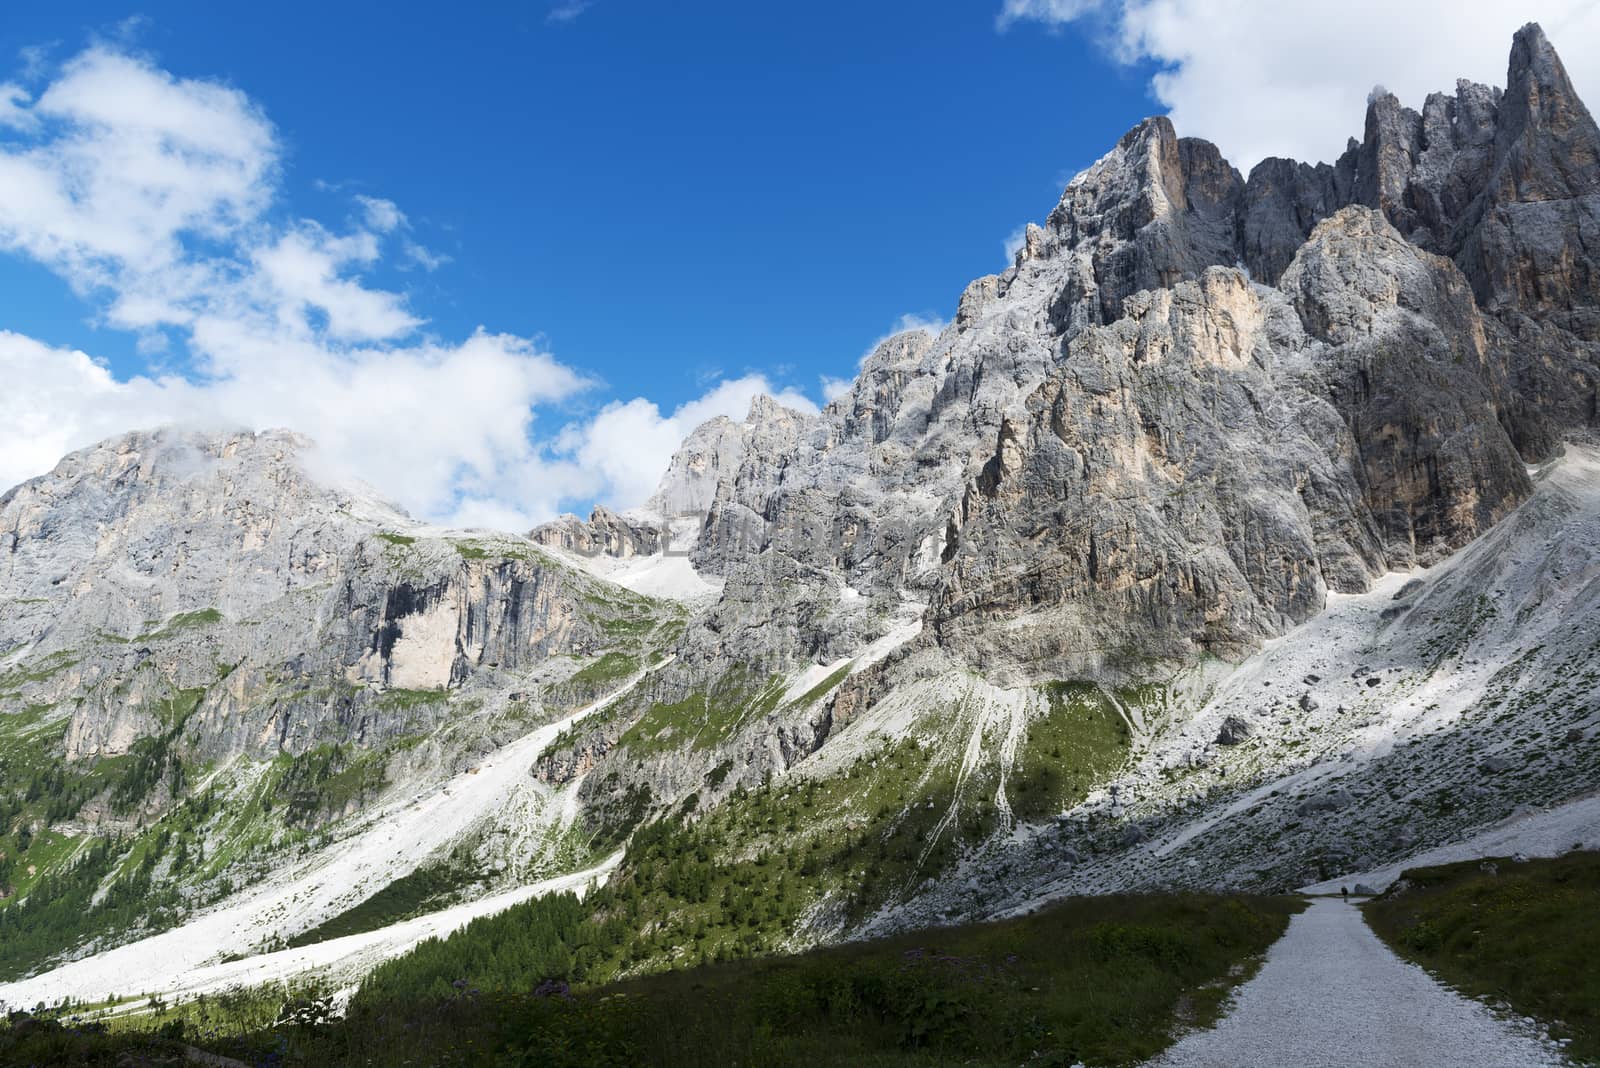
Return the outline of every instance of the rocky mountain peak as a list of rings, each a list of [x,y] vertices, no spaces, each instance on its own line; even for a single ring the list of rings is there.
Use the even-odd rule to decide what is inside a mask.
[[[1145,120],[1125,134],[1115,149],[1071,181],[1048,221],[1054,254],[1072,257],[1071,279],[1052,314],[1057,325],[1068,331],[1120,318],[1123,300],[1136,291],[1170,285],[1195,275],[1211,264],[1233,262],[1235,241],[1230,209],[1241,180],[1211,144],[1179,140],[1169,119],[1163,116]]]
[[[672,458],[656,492],[646,504],[646,508],[664,517],[705,513],[715,498],[720,481],[736,472],[744,454],[745,434],[743,426],[724,416],[717,416],[694,429],[686,438]]]
[[[12,488],[0,500],[0,581],[27,599],[63,605],[86,594],[95,580],[123,587],[118,609],[131,624],[181,611],[249,601],[281,586],[240,562],[260,554],[290,563],[289,582],[311,581],[327,561],[308,547],[304,530],[332,529],[351,521],[357,497],[322,484],[307,473],[303,462],[313,446],[304,436],[282,430],[206,433],[164,429],[129,433],[68,455],[50,473]],[[205,604],[193,604],[170,580],[182,576],[183,585],[209,588]],[[119,560],[122,566],[97,580],[88,577],[97,560]],[[373,499],[360,505],[405,521],[401,514]]]
[[[1401,104],[1397,97],[1386,91],[1375,91],[1369,102],[1362,145],[1357,160],[1356,194],[1360,202],[1389,214],[1405,209],[1406,185],[1419,153],[1422,135],[1422,118],[1419,113]]]
[[[1507,138],[1519,137],[1528,127],[1534,127],[1557,137],[1563,137],[1592,124],[1588,109],[1578,96],[1563,63],[1552,44],[1538,23],[1528,23],[1514,37],[1509,63],[1504,104],[1507,112],[1504,127]]]
[[[1562,61],[1538,24],[1532,22],[1519,31],[1513,43],[1496,144],[1495,198],[1505,202],[1534,202],[1588,195],[1600,190],[1600,134],[1589,111],[1574,89]]]

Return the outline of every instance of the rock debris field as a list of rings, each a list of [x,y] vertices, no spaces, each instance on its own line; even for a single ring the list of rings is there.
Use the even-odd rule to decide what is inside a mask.
[[[1409,1068],[1554,1068],[1568,1063],[1549,1041],[1497,1017],[1486,1006],[1450,991],[1418,967],[1400,959],[1378,940],[1355,907],[1336,900],[1319,900],[1292,921],[1287,934],[1271,948],[1262,971],[1239,990],[1230,1011],[1215,1029],[1191,1034],[1149,1064],[1148,1068]]]

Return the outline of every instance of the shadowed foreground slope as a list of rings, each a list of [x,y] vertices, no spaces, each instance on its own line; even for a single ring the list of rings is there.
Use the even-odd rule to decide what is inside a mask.
[[[564,984],[545,984],[539,991],[494,991],[461,981],[454,999],[359,1000],[346,1020],[320,1025],[281,1025],[206,1046],[251,1064],[366,1065],[710,1066],[816,1064],[1129,1065],[1164,1048],[1176,1027],[1207,1021],[1250,962],[1280,937],[1299,902],[1286,898],[1188,896],[1080,898],[1016,920],[925,932],[787,957],[734,962],[569,992]],[[154,1057],[180,1052],[168,1021],[165,1039],[127,1032],[98,1035],[51,1029],[0,1029],[0,1062],[114,1064],[129,1053]],[[498,918],[471,926],[451,942],[465,977],[501,932]]]

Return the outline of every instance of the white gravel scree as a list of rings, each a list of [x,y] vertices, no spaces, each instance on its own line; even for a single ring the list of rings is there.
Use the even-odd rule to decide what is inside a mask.
[[[1378,940],[1355,907],[1338,900],[1319,900],[1293,919],[1286,935],[1272,947],[1260,973],[1238,990],[1232,1009],[1215,1029],[1188,1035],[1147,1068],[1523,1068],[1555,1068],[1568,1063],[1541,1038],[1518,1032],[1481,1004],[1449,991],[1418,967],[1400,959]]]

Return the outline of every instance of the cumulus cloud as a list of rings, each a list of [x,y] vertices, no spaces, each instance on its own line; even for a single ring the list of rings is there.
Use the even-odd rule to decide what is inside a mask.
[[[4,92],[6,124],[20,134],[0,143],[0,248],[46,265],[96,305],[106,323],[135,331],[138,351],[148,358],[169,356],[184,374],[119,379],[94,358],[10,333],[0,337],[0,485],[47,471],[64,452],[131,428],[169,423],[218,426],[292,426],[319,441],[327,464],[370,483],[419,515],[529,520],[555,513],[561,501],[593,490],[596,479],[533,438],[535,409],[568,400],[593,383],[527,339],[481,330],[454,342],[427,336],[403,295],[368,285],[361,273],[380,264],[388,237],[408,228],[399,206],[376,197],[358,198],[361,222],[337,233],[310,219],[280,222],[279,141],[274,127],[242,92],[215,83],[177,78],[143,59],[99,45],[65,63],[34,101],[21,92]]]
[[[1600,6],[1589,0],[1535,0],[1512,6],[1501,0],[1353,0],[1283,3],[1279,0],[1005,0],[997,17],[1002,30],[1024,20],[1053,28],[1094,21],[1094,31],[1122,62],[1152,61],[1160,67],[1150,83],[1153,94],[1168,109],[1179,133],[1213,140],[1241,170],[1268,156],[1330,161],[1342,151],[1348,136],[1360,137],[1367,93],[1379,82],[1411,106],[1419,108],[1428,92],[1453,89],[1457,77],[1503,86],[1511,34],[1526,20],[1540,21],[1567,64],[1580,93],[1600,89]]]
[[[378,257],[377,241],[371,232],[336,237],[314,224],[304,224],[280,236],[273,244],[257,250],[252,257],[263,284],[271,290],[270,299],[281,316],[291,317],[294,330],[301,335],[312,331],[305,314],[314,310],[325,317],[327,334],[333,339],[353,341],[380,340],[411,334],[421,323],[405,310],[403,299],[398,294],[371,289],[341,274],[350,265],[372,264]]]
[[[69,450],[135,427],[169,422],[192,403],[191,390],[182,381],[159,382],[145,377],[119,383],[108,369],[81,351],[58,349],[13,332],[0,330],[0,381],[7,383],[0,397],[0,487],[6,488],[48,470]]]
[[[272,199],[279,150],[273,128],[241,93],[215,84],[178,80],[137,59],[95,47],[71,61],[32,104],[12,95],[13,125],[30,133],[0,147],[0,245],[33,257],[61,274],[81,293],[108,291],[115,299],[109,311],[113,324],[139,326],[151,319],[182,322],[191,314],[190,303],[217,281],[220,265],[189,255],[182,239],[226,240],[257,220]]]
[[[483,329],[454,340],[432,336],[404,294],[373,286],[365,276],[389,260],[434,269],[447,260],[418,245],[402,207],[378,196],[359,196],[344,230],[286,213],[279,173],[281,146],[275,127],[246,95],[228,86],[176,77],[144,58],[101,45],[41,74],[49,82],[36,97],[9,84],[0,87],[0,172],[0,249],[45,265],[90,302],[104,323],[132,331],[139,355],[176,371],[119,377],[90,355],[0,330],[0,489],[48,470],[64,453],[130,429],[170,424],[217,428],[289,426],[318,441],[317,471],[367,482],[420,517],[518,530],[592,499],[627,508],[648,498],[684,435],[713,415],[742,419],[756,395],[766,392],[788,407],[815,412],[812,400],[757,373],[722,382],[667,415],[646,398],[612,402],[587,419],[542,431],[536,420],[599,385],[529,339]]]
[[[391,232],[407,224],[406,216],[392,200],[361,195],[354,198],[364,213],[366,224],[373,232],[382,234]]]

